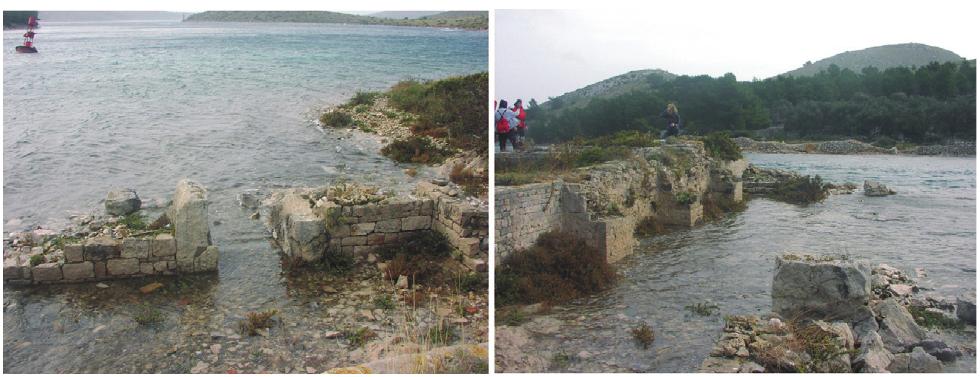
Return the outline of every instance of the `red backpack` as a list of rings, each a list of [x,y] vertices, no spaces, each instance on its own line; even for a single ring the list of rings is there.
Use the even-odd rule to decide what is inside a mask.
[[[509,122],[503,115],[499,109],[496,113],[500,114],[500,119],[496,121],[496,133],[506,133],[510,131],[510,126]]]

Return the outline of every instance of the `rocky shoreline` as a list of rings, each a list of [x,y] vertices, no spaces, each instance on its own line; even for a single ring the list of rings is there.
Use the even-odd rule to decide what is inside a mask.
[[[976,156],[976,144],[965,142],[942,145],[932,145],[916,146],[908,149],[886,148],[879,147],[853,139],[804,143],[789,143],[774,141],[759,141],[744,137],[740,137],[732,139],[744,152],[770,153],[777,154],[889,154],[942,156]]]
[[[921,372],[943,372],[945,363],[952,362],[966,354],[976,357],[975,344],[958,344],[950,340],[949,331],[962,331],[975,334],[976,312],[976,297],[972,294],[953,299],[923,295],[925,289],[900,270],[884,264],[872,268],[865,262],[857,262],[842,258],[815,257],[807,255],[786,254],[777,258],[772,287],[772,313],[764,316],[726,316],[723,334],[710,354],[702,363],[699,372],[745,373],[766,372],[890,372],[900,373]],[[940,329],[928,329],[920,324],[926,324]],[[920,269],[917,274],[926,274]]]

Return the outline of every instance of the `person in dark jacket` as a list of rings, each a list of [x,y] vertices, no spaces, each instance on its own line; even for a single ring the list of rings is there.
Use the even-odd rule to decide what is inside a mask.
[[[675,104],[669,103],[666,109],[661,113],[660,117],[667,119],[667,128],[664,134],[664,138],[679,135],[679,123],[680,121],[678,112]]]

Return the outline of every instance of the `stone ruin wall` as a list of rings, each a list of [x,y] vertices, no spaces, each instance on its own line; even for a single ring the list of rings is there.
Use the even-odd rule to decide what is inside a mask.
[[[748,165],[745,160],[729,161],[716,161],[708,158],[701,144],[680,144],[658,147],[636,149],[639,158],[623,161],[613,161],[586,169],[587,179],[577,183],[561,181],[497,188],[495,202],[496,264],[510,253],[531,247],[540,235],[548,231],[559,230],[577,234],[585,238],[587,242],[603,251],[611,264],[631,253],[636,243],[634,232],[638,223],[649,216],[665,226],[691,227],[703,221],[704,215],[703,202],[706,196],[738,202],[743,201],[741,176]],[[679,176],[652,157],[665,150],[688,155],[691,169]],[[678,204],[675,194],[682,191],[697,193],[697,199],[691,204]]]
[[[486,255],[488,251],[488,211],[447,194],[441,186],[426,182],[422,182],[417,185],[415,196],[389,198],[377,203],[358,205],[341,205],[324,200],[314,203],[307,197],[308,189],[296,189],[273,194],[270,214],[266,217],[274,239],[287,256],[313,262],[322,259],[325,253],[340,252],[358,255],[366,255],[384,245],[399,243],[405,238],[422,231],[435,231],[444,235],[450,244],[462,254],[464,263],[474,271],[486,271]]]
[[[106,236],[92,237],[77,243],[65,244],[63,250],[64,259],[58,261],[30,266],[30,257],[41,253],[38,246],[21,251],[13,251],[5,255],[3,277],[5,284],[39,284],[87,282],[158,275],[172,275],[216,271],[218,266],[218,247],[211,245],[208,220],[206,190],[202,185],[183,179],[178,184],[173,203],[168,212],[175,234],[168,233],[145,236],[135,236],[118,239]]]

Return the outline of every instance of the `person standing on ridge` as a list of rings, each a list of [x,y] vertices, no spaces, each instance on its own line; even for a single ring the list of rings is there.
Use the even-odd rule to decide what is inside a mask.
[[[678,136],[680,131],[679,128],[679,115],[675,103],[668,103],[667,107],[660,115],[661,118],[665,118],[668,124],[665,132],[663,138],[666,138],[672,136]]]
[[[517,144],[520,148],[524,148],[524,144],[526,129],[526,113],[521,99],[517,99],[512,109],[515,113],[518,120],[518,124],[516,130],[516,138],[518,142]]]
[[[507,100],[499,100],[499,106],[494,114],[495,123],[495,127],[499,143],[500,151],[505,153],[507,142],[509,139],[512,146],[512,149],[516,147],[514,140],[514,130],[518,123],[516,113],[508,108]]]

